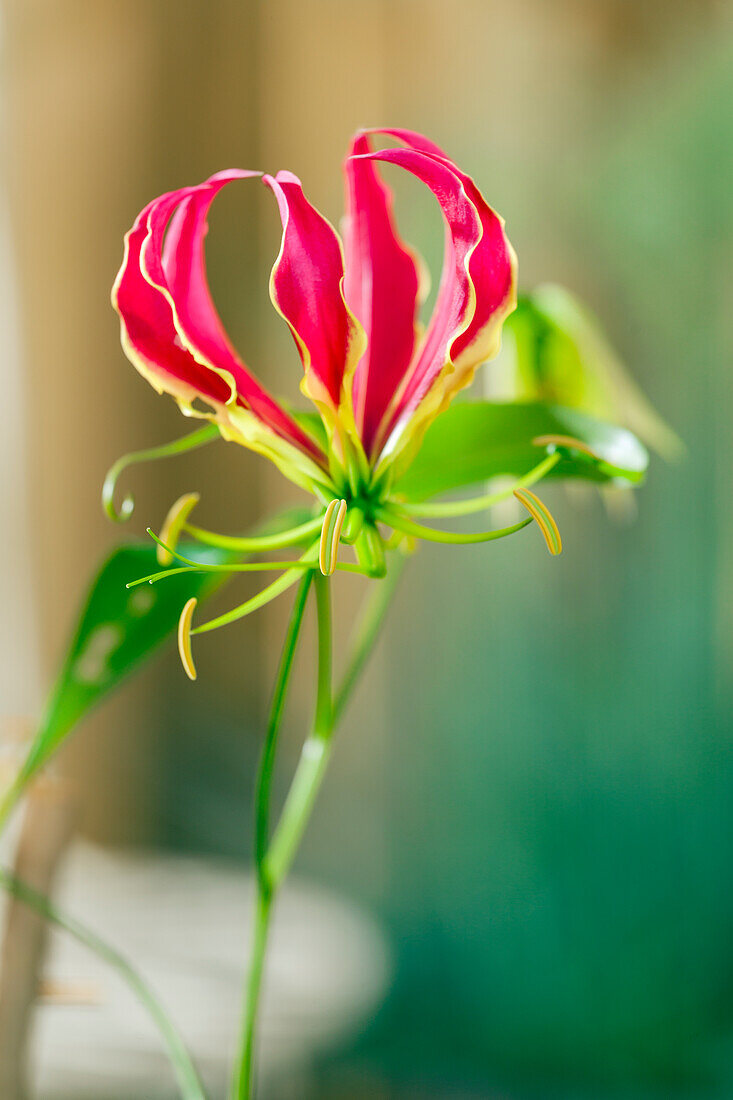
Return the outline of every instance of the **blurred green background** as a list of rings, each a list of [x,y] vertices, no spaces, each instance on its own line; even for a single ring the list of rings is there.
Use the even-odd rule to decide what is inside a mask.
[[[384,640],[352,708],[298,868],[377,916],[392,947],[395,974],[383,1006],[361,1035],[321,1060],[314,1097],[715,1100],[733,1095],[733,685],[730,329],[733,154],[733,9],[722,2],[392,0],[144,3],[4,0],[3,40],[7,285],[17,301],[15,353],[4,363],[15,442],[2,504],[22,536],[7,552],[3,674],[8,710],[36,712],[88,573],[114,537],[97,503],[103,473],[119,453],[183,434],[177,411],[150,391],[123,358],[108,297],[126,227],[150,196],[229,166],[295,170],[310,196],[335,222],[341,211],[340,161],[353,128],[383,122],[423,130],[450,151],[506,219],[525,289],[545,280],[564,282],[594,308],[636,379],[688,446],[687,459],[675,467],[655,459],[633,523],[611,523],[599,497],[547,492],[566,544],[562,558],[551,560],[537,534],[487,547],[421,550],[406,573]],[[167,656],[84,727],[65,758],[83,805],[83,831],[101,841],[250,858],[252,774],[287,608],[275,607],[200,644],[196,687],[184,684],[175,656]],[[266,196],[241,190],[217,201],[209,244],[212,285],[226,323],[251,366],[276,390],[295,396],[300,364],[268,300],[266,275],[277,248],[276,218]],[[295,496],[262,460],[224,445],[130,476],[138,499],[134,530],[157,524],[180,491],[201,490],[200,523],[236,531]],[[442,234],[436,212],[402,188],[404,225],[434,267]],[[287,723],[280,779],[285,784],[302,738],[310,697],[305,661]],[[356,581],[339,584],[343,621],[354,611]]]

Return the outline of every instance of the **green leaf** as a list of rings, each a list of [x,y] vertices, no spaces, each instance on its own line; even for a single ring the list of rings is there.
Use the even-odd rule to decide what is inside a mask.
[[[175,631],[183,605],[192,595],[203,601],[223,582],[224,575],[207,573],[174,576],[154,586],[126,589],[126,582],[159,570],[155,543],[124,545],[115,549],[102,566],[92,584],[83,610],[24,769],[34,771],[43,764],[77,722],[140,665]],[[225,552],[189,546],[187,551],[198,560],[213,564],[226,562],[232,555]]]
[[[454,404],[432,423],[412,464],[393,487],[397,493],[404,493],[410,500],[419,500],[484,481],[497,475],[524,476],[540,461],[544,452],[532,442],[536,437],[547,435],[569,436],[579,440],[599,457],[594,458],[577,451],[563,451],[563,459],[549,475],[555,477],[582,478],[597,482],[620,481],[632,484],[642,482],[648,463],[648,455],[642,444],[628,431],[595,419],[577,410],[548,405],[542,402],[508,403],[475,401]]]
[[[28,754],[17,778],[0,805],[0,829],[29,780],[47,761],[87,712],[101,701],[149,658],[176,630],[181,611],[187,600],[195,596],[201,604],[229,578],[227,573],[191,573],[174,575],[155,584],[126,589],[127,582],[161,570],[156,555],[156,543],[127,543],[114,550],[104,563],[92,583],[61,669]],[[186,555],[208,564],[222,564],[241,559],[242,555],[227,550],[190,544],[181,548]],[[274,534],[310,517],[310,511],[299,508],[290,509],[258,528],[257,534]]]

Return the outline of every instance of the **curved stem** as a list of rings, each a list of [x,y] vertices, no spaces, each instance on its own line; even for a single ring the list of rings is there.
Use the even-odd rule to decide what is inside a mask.
[[[165,1045],[177,1078],[182,1100],[206,1100],[205,1091],[181,1036],[152,992],[135,970],[120,953],[75,919],[61,912],[49,899],[3,868],[0,868],[0,885],[13,896],[48,921],[63,929],[115,969],[147,1011],[158,1030]]]
[[[561,460],[562,455],[558,450],[545,458],[530,471],[503,490],[465,500],[431,503],[401,504],[402,511],[412,516],[432,517],[437,518],[443,517],[447,518],[467,515],[485,510],[511,497],[514,491],[519,488],[525,488],[535,484],[549,473]]]

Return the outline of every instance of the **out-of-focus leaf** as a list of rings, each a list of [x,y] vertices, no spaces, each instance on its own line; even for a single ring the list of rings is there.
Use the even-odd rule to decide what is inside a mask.
[[[512,396],[524,400],[537,399],[573,408],[624,425],[653,449],[668,459],[678,458],[683,446],[677,436],[658,414],[633,380],[606,337],[598,321],[576,296],[562,286],[547,283],[520,297],[516,311],[506,321],[506,358],[511,362],[513,371]]]
[[[576,451],[563,451],[563,458],[549,476],[568,478],[582,478],[597,482],[637,483],[642,481],[648,464],[648,455],[642,444],[628,431],[597,420],[578,411],[537,402],[501,403],[479,401],[455,404],[438,417],[430,427],[413,463],[395,485],[395,491],[417,500],[471,485],[499,475],[522,477],[538,464],[545,452],[532,442],[535,438],[548,435],[574,437],[589,448],[598,458]]]

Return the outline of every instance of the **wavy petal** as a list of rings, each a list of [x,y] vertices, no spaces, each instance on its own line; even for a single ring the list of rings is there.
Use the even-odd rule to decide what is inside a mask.
[[[273,304],[289,325],[303,363],[305,374],[301,388],[319,407],[332,427],[336,415],[353,423],[350,392],[354,369],[364,350],[365,338],[362,328],[347,306],[344,296],[344,262],[340,238],[333,227],[305,198],[300,181],[292,173],[281,171],[275,177],[264,175],[263,182],[272,189],[278,203],[283,229],[281,249],[272,270],[270,288]]]
[[[372,151],[367,133],[359,132],[353,138],[345,164],[346,186],[346,218],[343,226],[346,262],[345,293],[346,301],[365,329],[368,345],[355,371],[353,390],[356,424],[367,452],[371,451],[379,426],[392,398],[408,371],[415,351],[417,311],[421,284],[421,268],[415,253],[400,239],[394,222],[391,191],[381,179],[375,163],[357,157]]]
[[[186,415],[203,415],[217,422],[223,435],[268,455],[296,481],[322,480],[326,462],[322,451],[249,372],[230,344],[210,296],[205,270],[204,239],[207,229],[207,213],[215,195],[228,181],[261,175],[253,172],[229,171],[218,174],[200,185],[168,193],[146,205],[126,238],[125,256],[113,290],[113,303],[120,316],[123,346],[130,360],[156,389],[173,395]],[[210,412],[199,413],[192,404],[198,397],[210,405]]]
[[[477,366],[498,352],[502,322],[516,303],[516,259],[504,232],[502,219],[488,206],[474,182],[434,144],[412,131],[390,129],[377,131],[403,142],[406,148],[388,149],[366,154],[361,158],[395,163],[408,170],[428,186],[438,200],[447,226],[443,270],[436,304],[424,340],[379,432],[385,458],[408,443],[408,436],[418,436],[430,420],[446,406],[456,391],[469,383]]]

